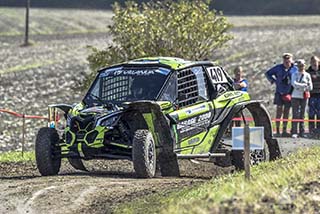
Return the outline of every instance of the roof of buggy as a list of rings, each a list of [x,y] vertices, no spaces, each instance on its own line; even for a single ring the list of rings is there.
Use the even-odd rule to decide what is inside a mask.
[[[145,57],[147,58],[142,58],[133,60],[126,62],[110,66],[107,67],[100,70],[99,71],[99,72],[108,69],[121,66],[127,67],[131,67],[152,66],[160,66],[175,70],[181,70],[181,69],[196,65],[214,65],[214,62],[208,61],[191,61],[173,57]]]

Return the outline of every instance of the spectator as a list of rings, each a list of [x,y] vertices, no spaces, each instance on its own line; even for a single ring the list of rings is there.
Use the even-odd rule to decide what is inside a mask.
[[[305,71],[305,61],[301,59],[297,61],[298,71],[298,72],[293,74],[291,79],[291,83],[293,87],[292,96],[292,105],[293,119],[304,119],[306,103],[310,95],[309,94],[306,98],[305,93],[311,91],[313,87],[311,78],[310,74]],[[297,126],[299,123],[299,136],[301,137],[305,137],[304,123],[303,121],[299,122],[292,121],[292,129],[291,133],[294,138],[298,137]]]
[[[292,54],[288,53],[284,53],[282,57],[283,63],[277,65],[273,67],[265,73],[266,77],[272,83],[270,84],[276,83],[276,90],[274,100],[274,104],[277,106],[276,111],[276,118],[280,120],[282,116],[284,120],[288,118],[291,105],[290,97],[291,89],[291,75],[297,72],[297,67],[293,63],[293,58]],[[287,121],[283,121],[283,128],[282,137],[288,137],[291,135],[287,131]],[[280,121],[276,121],[276,131],[278,136],[280,136]]]
[[[248,85],[248,81],[245,79],[243,77],[244,74],[243,69],[241,66],[239,66],[234,69],[234,86],[236,90],[245,91],[247,91]]]
[[[243,77],[244,74],[243,69],[241,66],[237,66],[234,70],[234,82],[233,84],[235,89],[238,90],[247,92],[248,86],[248,81],[245,79]],[[230,124],[237,127],[239,127],[241,126],[241,121],[233,121],[235,122]],[[240,118],[241,117],[241,113],[240,115],[239,113],[235,115],[236,118]]]
[[[312,81],[313,85],[313,89],[310,91],[309,108],[309,120],[313,120],[315,119],[320,120],[320,62],[319,58],[316,56],[312,56],[310,60],[310,66],[307,70],[307,71],[311,76]],[[316,129],[319,133],[320,131],[320,122],[314,123],[316,122],[313,121],[309,122],[309,131],[312,135]]]

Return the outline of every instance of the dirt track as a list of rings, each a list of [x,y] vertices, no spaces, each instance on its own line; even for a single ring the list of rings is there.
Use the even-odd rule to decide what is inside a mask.
[[[110,213],[112,208],[125,201],[129,201],[148,194],[157,193],[164,194],[184,186],[189,186],[206,181],[214,176],[231,172],[232,168],[224,169],[215,167],[211,164],[198,165],[185,161],[180,164],[182,177],[176,178],[136,179],[131,164],[127,162],[112,161],[104,164],[87,163],[92,173],[84,173],[71,169],[67,164],[63,165],[60,175],[53,177],[40,177],[34,163],[0,163],[0,213]],[[0,70],[11,71],[1,75],[0,88],[0,105],[4,108],[12,109],[20,112],[25,111],[29,114],[44,115],[47,110],[47,104],[63,102],[69,103],[78,102],[82,97],[80,91],[74,91],[70,88],[81,80],[88,69],[85,59],[90,52],[85,46],[92,45],[100,48],[105,45],[108,36],[103,33],[93,33],[95,34],[63,35],[65,34],[31,36],[36,45],[26,48],[19,46],[23,38],[19,36],[1,36],[0,41],[0,57],[1,61]],[[228,69],[232,69],[237,65],[243,65],[247,71],[248,76],[253,75],[253,80],[250,87],[253,97],[261,99],[268,93],[271,101],[272,89],[264,79],[263,72],[270,67],[281,53],[290,51],[298,57],[307,59],[311,53],[320,53],[314,45],[319,40],[315,40],[319,34],[317,26],[302,25],[298,28],[294,26],[287,29],[282,27],[263,27],[237,28],[232,31],[236,38],[229,43],[230,48],[219,51],[212,59],[222,59],[222,64]],[[0,140],[1,152],[20,148],[20,141],[17,137],[20,132],[21,122],[13,119],[6,115],[1,115],[0,134],[5,140]],[[282,140],[282,153],[286,155],[300,147],[316,144],[300,140],[295,141]],[[28,148],[33,148],[34,135],[39,127],[44,125],[42,121],[27,121],[28,128],[27,133]],[[292,35],[296,35],[299,40],[293,39]],[[274,110],[272,103],[269,110]],[[304,44],[302,48],[300,44]]]
[[[31,162],[25,163],[0,163],[0,213],[107,213],[111,213],[113,208],[123,202],[128,201],[150,194],[156,193],[165,194],[176,189],[186,186],[189,186],[206,181],[212,177],[233,171],[233,167],[225,168],[217,167],[210,163],[195,164],[188,161],[179,161],[182,176],[179,178],[172,178],[136,179],[131,163],[127,161],[90,161],[85,163],[86,167],[90,170],[90,173],[80,172],[72,169],[67,162],[63,162],[62,169],[59,176],[49,177],[40,177],[37,171],[35,164]],[[287,138],[279,139],[281,147],[282,153],[285,156],[298,148],[319,145],[319,142],[314,140],[300,139],[295,140]]]
[[[67,162],[64,162],[60,175],[53,177],[40,177],[34,163],[1,163],[0,166],[0,213],[95,213],[111,213],[113,208],[122,202],[129,201],[148,194],[157,193],[164,194],[184,186],[189,186],[206,181],[213,176],[231,172],[232,168],[223,169],[215,166],[209,163],[200,165],[194,164],[188,161],[184,161],[180,162],[182,178],[172,178],[136,179],[130,162],[124,161],[103,161],[85,163],[91,172],[85,173],[73,170],[69,167]]]

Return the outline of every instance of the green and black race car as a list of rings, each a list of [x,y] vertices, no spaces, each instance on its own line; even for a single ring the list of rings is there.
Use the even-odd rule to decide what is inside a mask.
[[[251,100],[248,93],[234,90],[233,81],[223,68],[209,61],[187,61],[179,58],[161,57],[139,59],[108,67],[100,70],[90,88],[80,104],[74,105],[59,104],[49,106],[49,127],[41,128],[38,133],[36,141],[36,156],[37,166],[42,176],[55,175],[60,171],[61,158],[67,158],[72,166],[77,169],[86,170],[81,160],[98,159],[127,159],[132,161],[137,177],[148,178],[154,177],[157,170],[163,176],[179,176],[178,158],[191,159],[200,159],[207,158],[217,164],[224,165],[229,162],[239,168],[243,168],[243,158],[242,151],[232,149],[230,142],[230,125],[234,117],[240,114],[245,121],[244,111],[249,111],[254,121],[250,121],[250,126],[264,127],[264,148],[251,156],[252,162],[264,161],[277,158],[280,154],[277,141],[272,138],[272,130],[270,116],[264,107],[259,101]],[[64,113],[66,123],[61,135],[57,130],[57,109],[61,109]]]

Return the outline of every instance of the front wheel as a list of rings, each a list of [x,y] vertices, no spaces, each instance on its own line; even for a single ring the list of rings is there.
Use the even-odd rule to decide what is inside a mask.
[[[156,170],[156,152],[155,143],[152,134],[149,130],[145,129],[139,129],[141,130],[137,130],[134,134],[132,152],[133,165],[136,173],[137,177],[142,178],[151,178],[155,176]]]
[[[55,129],[44,127],[46,128],[41,128],[38,133],[36,139],[35,148],[35,152],[37,167],[41,175],[44,176],[57,175],[60,169],[61,163],[61,157],[57,157],[56,154],[60,152],[61,152],[61,148],[56,145],[59,143],[59,136],[56,130]]]

